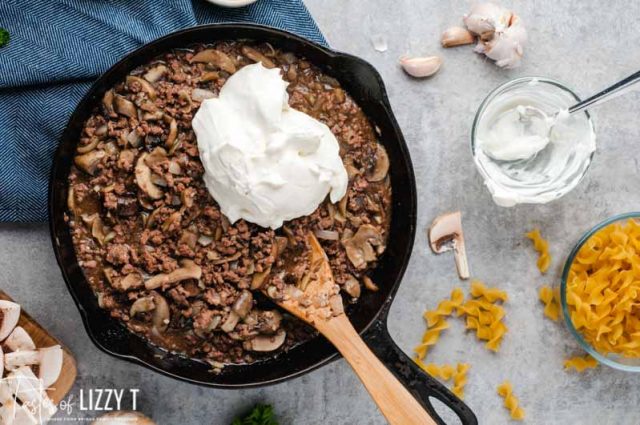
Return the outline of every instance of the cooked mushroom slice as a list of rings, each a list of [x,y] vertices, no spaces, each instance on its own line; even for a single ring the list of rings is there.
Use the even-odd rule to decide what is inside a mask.
[[[249,312],[253,306],[253,296],[251,292],[247,290],[243,290],[240,295],[236,300],[232,307],[232,309],[240,318],[244,318]]]
[[[366,177],[368,181],[375,182],[380,181],[384,179],[387,175],[389,170],[389,160],[388,155],[385,149],[379,142],[376,146],[376,163],[372,170]]]
[[[168,150],[172,147],[176,139],[177,139],[178,131],[177,123],[175,119],[165,114],[163,117],[164,122],[169,125],[169,132],[167,138],[165,142],[165,146]]]
[[[363,280],[365,288],[370,291],[373,292],[377,292],[379,289],[379,287],[374,283],[370,277],[366,276],[364,276]]]
[[[35,350],[36,347],[32,339],[25,329],[20,326],[16,326],[12,333],[8,336],[4,343],[9,349],[13,351],[30,350]]]
[[[90,141],[90,142],[84,145],[76,147],[76,151],[80,154],[84,154],[91,151],[96,148],[100,141],[100,139],[96,137],[93,137]]]
[[[149,82],[151,83],[155,83],[156,82],[167,72],[168,68],[164,65],[161,64],[151,69],[146,73],[144,74],[143,78]]]
[[[155,306],[152,316],[152,321],[153,325],[159,332],[165,332],[170,322],[170,311],[169,306],[165,298],[159,294],[153,291],[152,296]]]
[[[148,94],[149,99],[154,100],[156,99],[156,91],[150,83],[144,79],[136,76],[130,75],[126,77],[126,83],[128,87],[136,83],[140,85],[142,91]]]
[[[138,298],[132,305],[129,312],[130,316],[133,317],[140,313],[146,313],[154,310],[156,306],[155,307],[154,296],[145,296],[147,297]]]
[[[218,50],[212,49],[207,49],[200,52],[193,56],[190,62],[206,63],[210,64],[223,70],[231,74],[236,73],[236,67],[232,59],[226,54]]]
[[[133,289],[138,289],[142,287],[144,283],[142,275],[138,272],[133,272],[128,274],[121,278],[112,278],[112,272],[109,268],[105,268],[104,272],[109,282],[113,288],[119,291],[124,292]]]
[[[181,267],[169,273],[156,274],[145,282],[145,287],[148,289],[155,289],[165,285],[173,284],[188,279],[200,279],[202,274],[202,268],[191,260],[184,259],[180,263]]]
[[[111,116],[116,114],[114,108],[114,92],[113,90],[109,90],[104,94],[102,102],[105,110],[107,114]]]
[[[91,425],[156,425],[155,422],[146,416],[138,412],[132,411],[116,411],[105,414],[101,416],[91,423]]]
[[[239,315],[233,311],[231,311],[225,321],[221,326],[221,330],[222,330],[227,333],[233,331],[235,327],[238,323],[240,319]]]
[[[212,91],[204,89],[196,88],[192,91],[192,96],[191,94],[192,99],[196,101],[201,102],[207,99],[215,98],[217,96]]]
[[[79,155],[74,158],[74,162],[76,166],[91,175],[94,175],[101,160],[106,156],[106,152],[102,150],[93,150],[89,152],[82,155]]]
[[[377,258],[376,253],[372,246],[379,246],[382,244],[383,240],[380,230],[372,225],[368,224],[364,224],[359,227],[357,232],[351,237],[342,241],[344,247],[348,258],[356,268],[361,269],[365,267],[367,263],[373,261]]]
[[[259,289],[263,286],[269,275],[271,270],[270,266],[263,271],[254,273],[252,277],[251,288],[253,290]]]
[[[135,176],[136,182],[140,189],[152,199],[159,199],[163,197],[163,191],[151,181],[151,171],[149,167],[145,162],[145,160],[149,154],[143,153],[138,159],[135,168]]]
[[[132,118],[137,118],[137,109],[133,102],[130,101],[124,97],[117,94],[114,99],[114,104],[116,112],[122,115]]]
[[[453,249],[458,274],[461,279],[468,279],[470,276],[468,263],[466,254],[460,210],[438,216],[433,222],[429,230],[429,234],[430,246],[434,253],[439,254]]]
[[[241,50],[244,55],[255,62],[261,62],[265,68],[274,68],[275,64],[272,61],[257,50],[247,46],[243,46]]]
[[[349,274],[343,286],[343,290],[353,298],[359,298],[361,294],[361,288],[360,284],[356,278]]]
[[[247,341],[245,341],[244,346],[245,349],[258,352],[270,352],[275,350],[281,347],[284,342],[286,338],[286,333],[282,328],[274,335],[260,335],[253,338]]]
[[[0,341],[4,340],[9,336],[16,326],[20,317],[20,305],[16,303],[10,301],[4,300],[0,300],[0,318],[1,322],[0,327]]]

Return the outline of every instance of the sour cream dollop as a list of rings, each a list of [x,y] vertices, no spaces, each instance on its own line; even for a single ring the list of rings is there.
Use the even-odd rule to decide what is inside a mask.
[[[306,114],[290,107],[288,103],[287,82],[282,79],[279,68],[267,69],[260,62],[244,67],[230,77],[221,89],[218,97],[203,101],[191,124],[196,135],[201,160],[205,170],[204,181],[208,190],[230,222],[244,219],[263,227],[280,228],[285,221],[311,214],[329,194],[331,202],[337,202],[345,195],[348,182],[347,172],[339,155],[339,143],[326,125]]]

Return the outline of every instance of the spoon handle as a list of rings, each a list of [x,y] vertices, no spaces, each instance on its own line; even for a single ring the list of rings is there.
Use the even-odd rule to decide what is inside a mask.
[[[617,94],[621,94],[623,90],[636,83],[640,80],[640,71],[638,71],[633,74],[598,93],[580,102],[569,108],[568,112],[571,114],[581,111],[591,106],[593,106],[611,99]]]
[[[320,320],[313,324],[336,347],[358,376],[390,425],[437,425],[435,421],[413,396],[372,352],[353,327],[345,313],[327,320]]]

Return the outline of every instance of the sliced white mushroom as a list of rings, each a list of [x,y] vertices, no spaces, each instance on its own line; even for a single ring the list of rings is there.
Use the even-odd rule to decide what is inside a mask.
[[[133,411],[118,411],[116,412],[110,412],[98,418],[90,424],[92,425],[157,425],[154,421],[141,413]]]
[[[4,357],[5,364],[6,370],[12,371],[20,367],[25,366],[29,366],[39,364],[40,358],[38,351],[34,350],[28,350],[24,351],[18,351],[6,353]]]
[[[465,247],[460,210],[438,216],[433,222],[429,230],[429,234],[430,246],[434,253],[439,254],[450,250],[454,250],[455,261],[460,279],[468,279],[470,276]]]
[[[39,377],[42,381],[44,388],[48,388],[56,382],[61,374],[63,362],[63,351],[61,347],[56,345],[50,347],[39,349],[40,361],[38,370],[39,372]]]
[[[144,313],[152,311],[155,309],[155,304],[154,300],[152,296],[148,296],[146,297],[138,298],[132,305],[130,309],[130,316],[133,317],[140,313]]]
[[[274,335],[260,335],[255,337],[250,340],[246,341],[244,345],[245,349],[258,352],[268,352],[273,351],[279,348],[284,342],[286,338],[286,332],[281,329]]]
[[[10,373],[5,379],[7,380],[11,390],[22,403],[27,405],[32,409],[37,412],[43,423],[54,415],[57,409],[53,402],[47,397],[41,380],[37,377],[29,366],[23,366]]]
[[[11,351],[30,350],[35,350],[36,348],[35,344],[30,336],[24,328],[20,326],[16,326],[10,335],[9,335],[4,343]]]
[[[2,341],[8,337],[13,330],[17,324],[20,317],[20,305],[16,303],[10,301],[4,300],[0,300],[0,311],[2,324],[1,322],[0,327],[0,341]]]
[[[47,388],[56,382],[61,372],[63,360],[63,351],[59,345],[43,348],[36,350],[27,350],[10,352],[5,354],[5,365],[7,370],[14,371],[23,367],[28,366],[38,365],[39,376],[38,377],[42,382],[43,388]]]
[[[37,425],[39,420],[31,413],[25,405],[19,404],[12,398],[4,402],[0,410],[0,422],[4,425]]]

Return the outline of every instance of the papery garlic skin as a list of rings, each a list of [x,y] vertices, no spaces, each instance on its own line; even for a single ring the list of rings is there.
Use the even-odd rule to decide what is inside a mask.
[[[404,57],[400,59],[400,64],[406,73],[414,77],[421,78],[428,77],[436,73],[440,68],[442,64],[442,59],[437,56],[431,56],[429,57],[416,57],[412,58]]]

